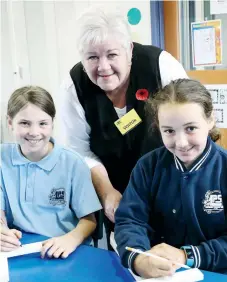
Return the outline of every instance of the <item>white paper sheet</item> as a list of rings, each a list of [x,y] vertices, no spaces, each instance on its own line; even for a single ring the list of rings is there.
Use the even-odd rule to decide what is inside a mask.
[[[194,29],[193,28],[194,36],[194,49],[195,65],[211,64],[215,64],[216,62],[216,56],[215,35],[215,28],[209,27],[208,28]]]
[[[159,282],[163,282],[167,281],[172,282],[194,282],[201,281],[204,279],[204,275],[203,274],[199,269],[195,268],[193,269],[186,270],[179,272],[175,273],[173,276],[169,277],[154,278],[146,279],[140,277],[135,275],[130,269],[128,269],[136,281],[146,281],[155,282],[155,281]],[[111,232],[110,239],[110,243],[113,248],[118,255],[117,249],[117,245],[114,236],[114,232]]]
[[[201,281],[204,279],[204,275],[203,274],[199,269],[195,268],[193,269],[187,270],[180,272],[175,273],[173,276],[156,278],[153,278],[142,280],[148,282],[156,282],[154,281],[161,282],[194,282]]]
[[[2,254],[4,253],[0,253],[0,281],[3,282],[8,282],[9,280],[9,274],[8,265],[8,261],[7,257]]]
[[[192,22],[191,25],[192,47],[193,66],[196,67],[222,65],[222,43],[221,45],[222,39],[222,20],[210,20],[208,21],[196,22]]]
[[[19,256],[32,253],[40,252],[42,248],[42,242],[37,242],[35,243],[27,244],[23,245],[17,249],[13,251],[9,252],[6,252],[4,253],[7,258],[18,256]]]
[[[9,280],[9,279],[8,258],[24,255],[32,253],[40,252],[42,248],[42,242],[38,242],[34,243],[28,244],[23,245],[17,249],[13,251],[9,252],[1,252],[0,255],[0,282],[8,282]]]

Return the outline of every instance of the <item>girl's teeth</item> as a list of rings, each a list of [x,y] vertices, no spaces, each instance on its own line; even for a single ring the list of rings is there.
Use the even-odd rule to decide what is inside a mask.
[[[30,143],[35,144],[39,142],[39,140],[28,140]]]

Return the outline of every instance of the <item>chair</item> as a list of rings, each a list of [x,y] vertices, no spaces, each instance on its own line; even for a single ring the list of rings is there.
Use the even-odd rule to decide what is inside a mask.
[[[98,248],[98,240],[102,239],[103,237],[103,229],[104,215],[103,210],[98,210],[100,211],[95,212],[95,216],[97,224],[96,228],[92,235],[92,238],[94,243],[94,247]]]

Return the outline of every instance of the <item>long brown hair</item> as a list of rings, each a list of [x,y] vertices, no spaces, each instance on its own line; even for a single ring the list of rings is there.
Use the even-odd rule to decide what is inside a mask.
[[[54,119],[56,112],[56,111],[53,99],[51,95],[44,89],[40,87],[36,86],[25,86],[14,91],[11,96],[8,102],[7,113],[8,117],[9,116],[12,120],[18,112],[25,106],[29,103],[35,105],[45,112]]]
[[[212,119],[213,108],[212,99],[210,94],[208,90],[198,81],[190,79],[178,79],[173,81],[172,81],[158,92],[154,97],[149,99],[146,104],[145,108],[148,115],[152,113],[156,126],[158,126],[158,112],[160,105],[167,103],[177,103],[181,104],[188,103],[194,103],[198,104],[203,108],[204,114],[207,119]],[[212,140],[215,142],[220,139],[221,135],[217,127],[215,126],[210,130],[209,134]]]

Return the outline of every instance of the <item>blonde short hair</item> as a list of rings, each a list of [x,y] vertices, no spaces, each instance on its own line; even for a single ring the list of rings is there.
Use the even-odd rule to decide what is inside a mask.
[[[86,47],[86,46],[99,44],[105,41],[110,36],[119,40],[122,45],[126,50],[126,51],[130,50],[131,45],[132,41],[131,33],[129,25],[127,21],[127,17],[118,9],[111,9],[103,7],[98,6],[92,7],[85,11],[80,17],[77,21],[79,28],[79,32],[77,40],[78,44],[78,50],[81,56],[83,55],[83,51]]]

